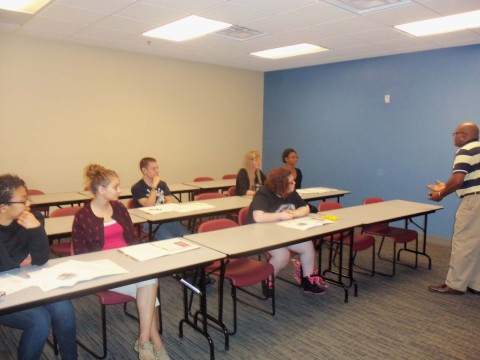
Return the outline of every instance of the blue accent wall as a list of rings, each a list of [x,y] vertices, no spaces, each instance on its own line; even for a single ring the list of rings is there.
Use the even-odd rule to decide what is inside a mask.
[[[263,152],[263,167],[266,171],[281,164],[281,153],[285,147],[294,147],[300,157],[298,165],[304,175],[303,187],[326,186],[352,191],[341,202],[346,206],[358,205],[366,197],[379,196],[387,199],[401,199],[428,203],[426,186],[437,179],[445,181],[449,178],[455,149],[451,133],[460,122],[473,121],[480,125],[480,45],[475,45],[384,57],[265,73]],[[440,202],[445,208],[429,218],[429,233],[450,238],[453,230],[454,214],[459,202],[454,194]],[[392,103],[386,104],[384,98],[386,94],[390,95]]]

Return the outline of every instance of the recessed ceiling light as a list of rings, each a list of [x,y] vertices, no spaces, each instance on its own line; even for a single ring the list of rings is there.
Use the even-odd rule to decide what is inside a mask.
[[[144,33],[142,34],[146,36],[164,39],[174,41],[184,41],[224,29],[233,25],[231,24],[192,15],[182,19]]]
[[[32,14],[35,13],[46,5],[46,4],[52,0],[0,0],[0,9],[3,9],[12,11]]]
[[[395,28],[415,36],[425,36],[446,33],[480,27],[480,10],[474,11],[432,19],[404,24],[395,26]]]
[[[306,43],[301,43],[303,44],[299,44],[283,47],[277,48],[261,51],[250,53],[252,55],[264,58],[277,59],[295,56],[304,55],[310,54],[323,51],[329,50],[318,46]]]

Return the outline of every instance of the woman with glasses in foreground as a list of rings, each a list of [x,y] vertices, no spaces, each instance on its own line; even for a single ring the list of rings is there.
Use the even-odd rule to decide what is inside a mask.
[[[0,272],[32,265],[43,265],[49,260],[49,243],[44,227],[44,217],[39,213],[30,211],[30,202],[27,197],[27,189],[24,181],[15,175],[6,174],[0,176]],[[18,360],[37,360],[41,357],[51,326],[58,342],[62,360],[77,359],[76,332],[76,324],[74,310],[70,301],[65,300],[0,316],[0,324],[22,330],[18,351]]]
[[[295,190],[295,183],[291,171],[283,168],[272,169],[268,176],[263,187],[258,190],[255,195],[250,206],[247,221],[249,223],[261,223],[274,222],[293,219],[307,216],[310,211],[308,206]],[[296,261],[294,263],[295,267],[294,276],[298,282],[302,285],[304,291],[311,294],[320,295],[326,291],[323,286],[324,281],[314,268],[315,262],[315,251],[312,240],[269,251],[271,257],[269,261],[274,267],[275,275],[288,264],[290,257],[290,250],[300,255],[300,262]],[[264,286],[264,292],[267,297],[271,288],[270,284],[265,284],[269,286]]]

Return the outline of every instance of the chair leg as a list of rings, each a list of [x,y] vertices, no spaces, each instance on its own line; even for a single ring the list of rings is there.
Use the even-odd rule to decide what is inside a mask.
[[[82,342],[77,338],[77,344],[90,354],[97,359],[105,359],[107,354],[107,343],[106,322],[106,306],[102,304],[101,307],[102,336],[103,350],[103,355],[99,355],[89,348]]]
[[[272,294],[271,299],[272,305],[271,310],[268,309],[255,304],[241,299],[237,297],[237,289],[254,297],[258,299],[264,300],[268,300],[268,298],[263,297],[243,288],[237,288],[231,284],[232,290],[231,288],[231,293],[233,304],[233,332],[229,332],[229,335],[234,335],[237,330],[237,301],[273,316],[275,315],[275,276],[272,274],[269,279],[271,280],[272,284]]]

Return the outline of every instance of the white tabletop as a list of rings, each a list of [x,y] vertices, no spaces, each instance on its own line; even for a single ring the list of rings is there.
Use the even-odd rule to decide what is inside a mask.
[[[129,210],[131,213],[148,221],[157,223],[164,222],[188,219],[204,216],[228,213],[249,206],[251,202],[250,198],[233,196],[221,198],[196,201],[199,203],[206,203],[214,206],[214,208],[204,209],[181,213],[179,212],[171,212],[152,215],[141,210],[141,208],[133,209]]]
[[[209,247],[226,254],[229,256],[244,256],[254,254],[273,249],[328,235],[350,229],[362,224],[358,221],[347,219],[342,219],[332,223],[310,229],[305,231],[283,227],[274,223],[259,223],[241,226],[215,231],[186,235],[185,238],[203,246]]]
[[[327,191],[317,192],[316,192],[312,190],[312,192],[308,192],[310,188],[307,188],[303,189],[299,189],[302,191],[297,191],[304,201],[311,201],[327,199],[332,198],[338,198],[350,193],[351,192],[346,190],[332,189],[328,189]],[[311,189],[315,189],[317,188],[313,188]]]
[[[171,274],[186,269],[203,265],[224,258],[224,254],[205,247],[201,247],[190,251],[141,262],[136,261],[117,250],[107,250],[85,254],[59,258],[49,260],[44,266],[51,266],[70,259],[81,261],[88,261],[104,259],[109,259],[130,272],[123,274],[107,276],[82,282],[70,287],[60,288],[45,292],[37,287],[30,287],[12,294],[0,297],[0,315],[6,313],[65,299],[73,298],[147,279]],[[7,272],[14,275],[23,276],[27,273],[43,267],[31,266],[27,268],[17,269]]]
[[[341,218],[351,219],[353,218],[359,221],[364,225],[388,221],[393,221],[431,213],[444,208],[442,206],[431,204],[420,203],[401,200],[389,200],[389,201],[343,208],[342,209],[320,212],[323,214],[338,216],[340,220]]]
[[[30,195],[29,198],[33,206],[55,206],[69,204],[81,203],[86,201],[91,198],[87,196],[78,192],[62,192],[60,193],[50,193],[35,195]]]

